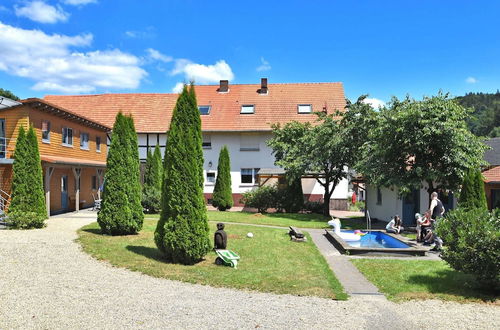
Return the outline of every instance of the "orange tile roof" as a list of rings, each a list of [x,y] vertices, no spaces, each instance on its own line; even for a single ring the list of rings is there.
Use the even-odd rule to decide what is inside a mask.
[[[76,158],[47,155],[41,155],[41,160],[48,163],[55,164],[67,165],[78,166],[83,166],[102,167],[106,167],[106,162],[92,160]]]
[[[316,116],[312,114],[297,114],[297,104],[311,104],[314,111],[323,111],[324,107],[329,114],[345,108],[345,98],[342,83],[291,83],[289,84],[268,84],[268,94],[264,95],[257,93],[261,84],[229,85],[229,93],[218,93],[219,85],[205,85],[195,86],[198,105],[211,105],[210,115],[202,115],[202,131],[248,131],[271,130],[270,125],[274,123],[284,123],[294,120],[302,122],[315,120]],[[47,95],[43,99],[109,126],[113,125],[116,114],[121,111],[125,114],[133,114],[137,132],[164,132],[168,130],[173,110],[178,94],[112,94],[68,96],[56,95]],[[255,108],[255,114],[240,114],[241,105],[253,104]]]
[[[484,177],[486,183],[499,182],[500,182],[500,166],[495,166],[497,167],[493,167],[483,172],[482,173]]]

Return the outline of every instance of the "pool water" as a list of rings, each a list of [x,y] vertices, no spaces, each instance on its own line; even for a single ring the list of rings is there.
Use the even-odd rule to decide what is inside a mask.
[[[351,241],[345,242],[349,245],[353,247],[374,248],[408,248],[410,247],[406,244],[382,232],[377,231],[373,231],[361,237],[361,240],[357,241]],[[355,233],[351,230],[342,230],[342,232],[349,233]]]

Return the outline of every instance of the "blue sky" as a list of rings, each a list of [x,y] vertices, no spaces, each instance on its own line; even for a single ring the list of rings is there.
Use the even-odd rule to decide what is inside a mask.
[[[498,20],[500,1],[361,1],[247,1],[75,0],[5,0],[0,5],[0,87],[11,90],[20,97],[38,97],[48,94],[78,94],[112,92],[171,92],[177,84],[194,78],[199,84],[214,83],[225,77],[234,83],[258,83],[260,77],[268,77],[270,82],[343,82],[347,96],[352,99],[362,94],[387,102],[393,94],[401,98],[407,93],[416,98],[437,93],[439,89],[457,96],[472,91],[494,92],[500,87],[500,27]]]

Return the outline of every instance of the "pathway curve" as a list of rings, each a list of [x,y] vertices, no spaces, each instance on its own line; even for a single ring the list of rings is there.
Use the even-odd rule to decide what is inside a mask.
[[[0,329],[20,328],[69,329],[159,328],[272,328],[299,328],[404,329],[493,328],[500,323],[500,311],[498,307],[475,304],[444,303],[437,301],[412,302],[397,304],[375,298],[353,299],[346,301],[336,301],[318,298],[250,292],[197,285],[155,278],[125,269],[117,268],[96,260],[85,254],[74,240],[78,228],[95,220],[95,213],[84,212],[51,218],[45,229],[25,231],[0,230]],[[423,320],[417,311],[432,311],[432,320]]]

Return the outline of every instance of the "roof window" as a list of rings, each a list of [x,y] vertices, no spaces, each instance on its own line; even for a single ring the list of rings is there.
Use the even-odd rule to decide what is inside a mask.
[[[254,112],[254,105],[242,105],[241,108],[241,112],[239,113],[244,114],[253,114]]]
[[[206,106],[206,105],[204,106],[198,106],[199,112],[200,110],[200,115],[209,115],[211,108],[211,106]]]
[[[312,112],[312,105],[310,104],[299,104],[298,107],[298,113],[301,114],[307,114]]]

